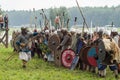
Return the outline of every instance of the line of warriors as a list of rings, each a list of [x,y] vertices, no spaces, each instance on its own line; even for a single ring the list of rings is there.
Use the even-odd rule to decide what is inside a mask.
[[[102,59],[100,54],[99,55],[95,55],[94,58],[99,61],[99,63],[97,67],[98,73],[100,77],[105,77],[106,75],[106,69],[108,65],[110,69],[110,70],[114,72],[115,73],[115,77],[118,77],[119,67],[119,61],[120,57],[119,53],[120,41],[120,37],[118,33],[119,32],[113,32],[110,34],[109,32],[101,30],[97,31],[93,31],[95,32],[92,34],[86,32],[82,33],[78,30],[73,29],[73,28],[69,31],[65,28],[64,28],[57,30],[53,30],[45,29],[41,31],[37,31],[36,29],[32,32],[30,32],[27,28],[23,27],[21,28],[21,32],[13,32],[12,39],[11,43],[15,51],[19,52],[19,57],[22,61],[23,65],[21,66],[24,68],[26,68],[26,65],[29,60],[37,54],[39,59],[40,57],[46,61],[54,61],[54,55],[52,50],[50,48],[49,50],[48,43],[49,39],[52,35],[56,34],[58,35],[60,40],[60,44],[57,46],[55,50],[61,50],[61,52],[66,49],[72,49],[75,53],[75,54],[80,56],[79,63],[78,61],[77,67],[82,70],[88,70],[94,72],[96,72],[96,67],[90,66],[92,65],[85,64],[83,60],[80,58],[82,58],[81,54],[79,54],[81,49],[85,47],[86,46],[99,46],[103,43],[99,43],[102,41],[104,44],[105,50],[102,50],[101,46],[98,50],[99,53],[101,53],[105,52],[106,54],[104,55],[105,54],[101,54],[105,56],[104,57],[104,60],[102,56]]]

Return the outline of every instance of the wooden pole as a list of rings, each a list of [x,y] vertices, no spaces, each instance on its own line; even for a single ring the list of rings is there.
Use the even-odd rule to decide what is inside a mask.
[[[8,47],[8,33],[9,29],[7,27],[5,30],[4,36],[3,34],[2,38],[0,38],[0,43],[2,43],[7,49]],[[5,41],[4,42],[4,40],[5,40]]]
[[[68,19],[67,22],[67,30],[69,30],[69,24],[68,26],[69,22],[70,19]]]
[[[8,57],[5,61],[10,61],[8,60],[12,59],[12,57],[17,53],[14,53]]]
[[[44,20],[44,26],[47,27],[49,23],[48,19],[47,18],[46,14],[45,14],[43,9],[41,9],[43,14]]]
[[[79,5],[77,0],[76,1],[77,5],[82,17],[84,21],[83,20],[83,24],[84,22],[89,32],[89,28],[86,22],[85,18]]]
[[[34,18],[35,30],[37,26],[37,18],[35,12],[35,8],[33,8],[34,16]]]
[[[75,26],[77,23],[77,17],[75,17],[74,24]]]
[[[9,29],[7,27],[6,32],[6,38],[5,42],[6,40],[6,45],[5,45],[7,49],[8,47],[8,31]]]

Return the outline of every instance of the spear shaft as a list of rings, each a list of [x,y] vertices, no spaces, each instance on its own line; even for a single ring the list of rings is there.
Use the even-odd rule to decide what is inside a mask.
[[[77,0],[76,1],[77,5],[82,17],[84,21],[83,24],[84,24],[85,24],[89,32],[89,28],[86,22],[85,18],[79,5]],[[84,25],[83,25],[83,26],[84,26]]]

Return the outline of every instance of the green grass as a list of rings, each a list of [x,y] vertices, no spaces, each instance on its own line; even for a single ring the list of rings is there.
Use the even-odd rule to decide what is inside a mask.
[[[24,69],[20,66],[22,66],[22,62],[21,61],[18,57],[18,54],[14,55],[10,60],[6,62],[5,60],[11,55],[14,53],[12,48],[9,45],[9,48],[6,48],[2,45],[0,45],[0,80],[115,80],[113,72],[111,72],[108,68],[107,73],[107,74],[106,78],[100,78],[97,76],[98,75],[87,71],[76,70],[72,71],[63,67],[57,67],[52,63],[45,62],[42,60],[37,58],[37,56],[34,56],[36,57],[32,59],[28,62],[27,67],[28,68]],[[10,28],[9,33],[9,35],[11,35],[13,31],[14,30],[15,30],[14,28]],[[16,30],[19,30],[19,28],[16,28]],[[120,28],[118,31],[120,32]]]
[[[87,71],[76,70],[72,71],[63,67],[57,67],[52,63],[45,62],[41,59],[38,59],[37,56],[36,56],[28,62],[27,67],[28,68],[24,69],[22,67],[22,63],[20,59],[18,58],[18,54],[14,55],[9,61],[6,61],[7,58],[14,53],[11,47],[7,48],[4,48],[1,44],[0,46],[0,80],[115,80],[115,79],[113,74],[114,73],[109,70],[108,69],[106,78],[100,78],[97,76],[98,75]]]

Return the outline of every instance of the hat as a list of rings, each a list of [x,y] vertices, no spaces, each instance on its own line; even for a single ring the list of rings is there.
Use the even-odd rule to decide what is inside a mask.
[[[118,28],[114,28],[113,27],[112,32],[118,32],[117,29]]]
[[[25,27],[21,27],[21,30],[27,30],[27,28]]]
[[[63,28],[60,30],[64,30],[67,31],[67,28]]]
[[[107,30],[106,29],[103,33],[103,34],[108,35],[110,35],[111,32]]]
[[[34,28],[34,32],[37,32],[36,28],[35,30]]]
[[[100,32],[104,32],[104,28],[100,28],[99,31]]]
[[[71,27],[70,32],[76,32],[76,29],[72,28]]]
[[[78,34],[82,33],[82,31],[78,29],[76,29],[76,31]]]
[[[45,30],[45,33],[49,33],[49,30]]]
[[[57,34],[57,31],[54,31],[54,34]]]
[[[120,35],[120,32],[117,34]]]
[[[80,36],[80,39],[83,40],[84,40],[84,37]]]

